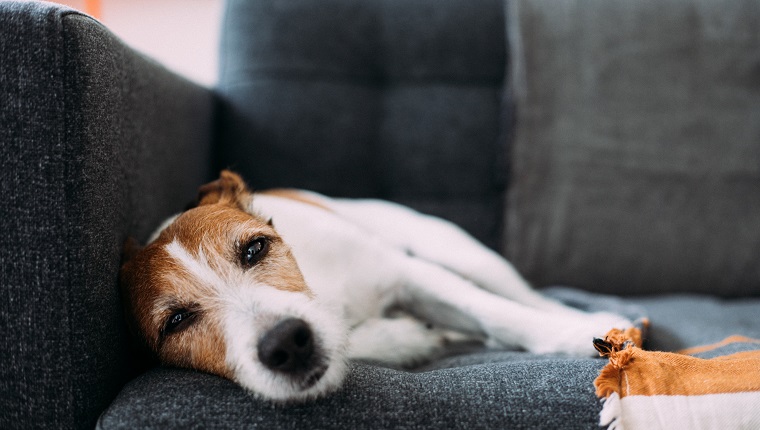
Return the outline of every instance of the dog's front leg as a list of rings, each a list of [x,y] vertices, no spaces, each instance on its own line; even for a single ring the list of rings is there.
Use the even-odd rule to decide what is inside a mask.
[[[487,337],[490,342],[498,345],[523,348],[534,353],[558,353],[590,356],[596,354],[592,342],[594,337],[600,337],[613,328],[627,328],[631,323],[623,318],[610,314],[559,313],[539,309],[507,299],[479,288],[467,280],[439,266],[418,259],[408,258],[403,263],[404,276],[403,285],[397,292],[400,304],[412,314],[436,324],[460,331],[481,334]]]
[[[477,338],[437,327],[409,316],[401,316],[392,318],[372,318],[365,321],[351,331],[349,341],[348,357],[352,359],[383,363],[388,366],[404,368],[417,366],[430,361],[443,355],[448,347],[454,343],[481,340]]]

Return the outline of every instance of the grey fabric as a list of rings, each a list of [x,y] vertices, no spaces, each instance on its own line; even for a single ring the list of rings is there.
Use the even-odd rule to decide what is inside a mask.
[[[355,363],[344,388],[337,394],[311,404],[290,406],[275,406],[258,400],[233,383],[213,376],[176,369],[158,368],[131,382],[100,419],[98,428],[184,428],[190,426],[200,428],[416,428],[498,428],[597,429],[601,404],[594,394],[593,381],[606,363],[605,359],[582,359],[545,355],[539,356],[517,351],[492,351],[486,350],[439,360],[414,372],[409,372]],[[635,317],[645,314],[652,319],[652,327],[647,337],[647,347],[670,351],[692,346],[716,342],[734,333],[760,339],[760,299],[733,301],[704,296],[647,297],[624,301],[608,296],[598,296],[566,288],[546,290],[550,296],[570,302],[584,309],[617,311]]]
[[[704,359],[711,359],[719,357],[726,356],[743,352],[757,351],[760,347],[760,346],[757,342],[748,340],[749,341],[739,341],[733,342],[710,349],[692,354],[693,356]]]
[[[0,3],[0,191],[0,335],[0,428],[90,428],[130,376],[127,342],[116,281],[122,244],[128,234],[143,239],[162,216],[180,209],[194,195],[197,184],[208,177],[207,154],[210,142],[213,99],[209,92],[180,79],[126,47],[94,20],[53,4],[4,1]]]
[[[689,294],[672,294],[626,298],[591,293],[573,288],[557,287],[541,290],[547,295],[569,305],[589,312],[608,311],[623,315],[634,321],[642,317],[650,319],[650,326],[645,335],[645,349],[673,352],[686,348],[716,343],[732,335],[738,335],[760,339],[760,299],[755,298],[727,299],[711,295]]]
[[[732,335],[739,335],[760,339],[760,299],[752,298],[730,299],[722,299],[712,296],[689,294],[678,294],[676,295],[654,296],[631,300],[636,304],[644,307],[651,318],[651,324],[646,345],[650,350],[676,351],[690,347],[716,343]]]
[[[540,357],[515,357],[515,353],[503,353],[503,356],[488,356],[495,364],[458,366],[418,373],[403,372],[355,363],[343,390],[331,397],[314,403],[285,407],[277,407],[258,400],[233,383],[214,376],[173,369],[156,369],[130,383],[100,419],[99,429],[216,428],[343,429],[533,428],[552,429],[572,429],[595,428],[600,407],[590,383],[603,365],[603,360],[571,360]]]
[[[309,405],[276,407],[256,399],[229,381],[196,372],[157,368],[138,377],[120,390],[132,371],[116,285],[121,243],[130,234],[143,240],[160,219],[182,207],[210,175],[209,165],[238,167],[256,187],[301,186],[340,196],[387,197],[458,222],[494,248],[500,243],[511,99],[502,94],[507,51],[501,0],[403,0],[230,0],[224,27],[220,109],[210,92],[184,81],[124,46],[96,22],[59,6],[30,2],[0,2],[0,277],[0,428],[91,428],[102,410],[99,428],[295,428],[596,428],[599,406],[591,384],[605,360],[533,355],[517,351],[478,351],[443,359],[409,373],[356,362],[342,392]],[[517,71],[521,132],[510,163],[515,170],[508,223],[510,253],[534,281],[569,283],[611,293],[701,291],[715,294],[642,297],[625,301],[560,288],[546,292],[582,308],[650,316],[649,349],[671,350],[718,341],[731,334],[760,337],[760,299],[722,300],[714,296],[757,292],[757,225],[751,222],[757,207],[757,72],[757,3],[725,2],[551,2],[515,2],[506,31],[517,48]],[[220,129],[211,155],[212,127]]]
[[[500,0],[430,0],[411,2],[402,0],[250,1],[228,1],[223,33],[219,90],[225,100],[225,112],[220,116],[222,136],[218,150],[218,166],[236,168],[257,188],[279,186],[302,187],[335,196],[378,197],[393,200],[454,221],[494,248],[500,245],[503,198],[505,190],[505,157],[509,102],[502,102],[506,57],[503,4]]]
[[[622,294],[700,292],[724,296],[758,295],[760,291],[760,111],[760,76],[758,72],[760,3],[749,0],[711,2],[684,0],[651,1],[601,0],[586,1],[518,0],[511,2],[509,28],[514,48],[514,90],[519,108],[517,136],[512,152],[513,178],[508,206],[508,255],[536,285],[568,284],[594,291]]]

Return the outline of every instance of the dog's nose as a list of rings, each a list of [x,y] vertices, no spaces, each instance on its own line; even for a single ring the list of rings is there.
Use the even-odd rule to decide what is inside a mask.
[[[290,373],[296,373],[307,369],[312,365],[311,361],[314,351],[313,334],[307,323],[301,319],[289,318],[277,324],[264,335],[258,342],[258,356],[261,363],[272,370]]]

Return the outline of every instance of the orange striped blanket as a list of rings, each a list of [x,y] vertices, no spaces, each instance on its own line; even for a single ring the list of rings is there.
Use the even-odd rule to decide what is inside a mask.
[[[625,331],[611,330],[604,339],[595,339],[595,346],[603,356],[609,357],[609,362],[594,382],[598,396],[605,399],[599,425],[615,430],[630,429],[760,429],[760,341],[735,335],[717,344],[672,353],[641,350],[641,332],[634,328]],[[711,352],[718,356],[710,358],[700,358],[693,355]],[[721,349],[730,351],[723,356]]]

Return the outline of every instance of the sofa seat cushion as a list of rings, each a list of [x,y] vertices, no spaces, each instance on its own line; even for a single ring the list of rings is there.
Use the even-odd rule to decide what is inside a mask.
[[[484,350],[439,360],[414,372],[397,370],[361,363],[353,363],[344,387],[333,395],[315,402],[301,405],[277,406],[259,400],[232,382],[210,375],[185,370],[156,368],[130,383],[100,419],[100,428],[335,428],[597,428],[601,404],[594,394],[593,381],[607,361],[599,358],[574,358],[509,351]],[[760,300],[726,301],[697,295],[685,296],[647,297],[629,301],[623,310],[646,313],[652,321],[647,343],[650,348],[669,350],[715,342],[731,334],[760,338]],[[550,294],[585,308],[596,309],[620,305],[619,300],[565,289],[554,290]]]
[[[275,406],[257,399],[232,382],[210,375],[182,370],[158,368],[130,383],[100,419],[100,429],[121,428],[331,428],[350,429],[373,428],[568,428],[567,422],[584,429],[596,424],[599,406],[590,383],[604,364],[604,360],[590,359],[575,360],[530,356],[514,352],[490,352],[466,357],[471,363],[462,367],[449,362],[452,367],[413,373],[362,364],[354,364],[343,389],[330,397],[308,404],[289,406]]]

